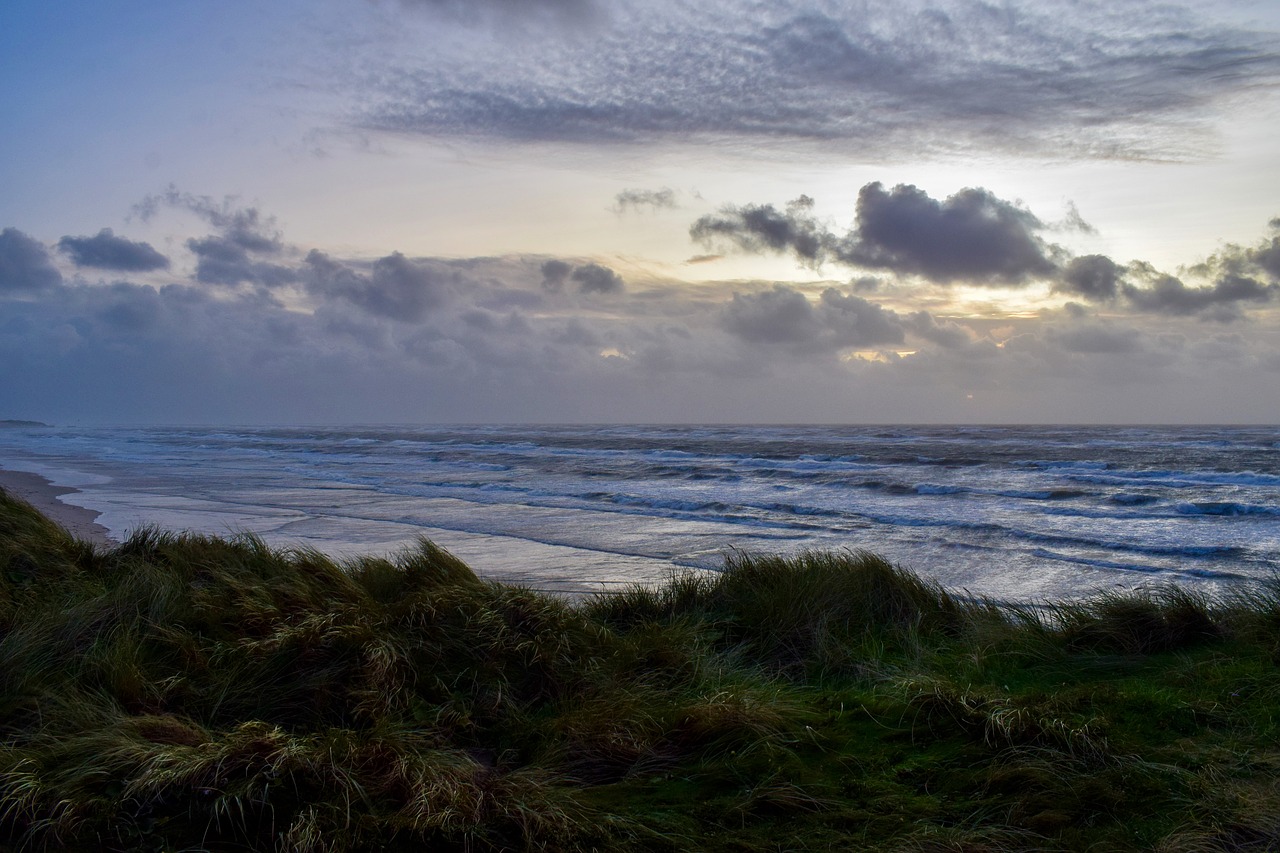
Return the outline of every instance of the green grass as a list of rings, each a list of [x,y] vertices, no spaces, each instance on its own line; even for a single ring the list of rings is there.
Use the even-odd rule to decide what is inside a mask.
[[[313,551],[276,551],[253,537],[226,539],[144,530],[110,550],[79,542],[27,505],[0,492],[0,850],[616,850],[621,851],[1060,850],[1261,851],[1280,847],[1280,582],[1262,583],[1215,600],[1172,587],[1141,594],[1105,594],[1081,603],[1012,607],[962,598],[867,553],[810,553],[791,558],[730,554],[723,570],[573,603],[480,579],[463,563],[425,540],[391,559],[363,558],[339,564]]]

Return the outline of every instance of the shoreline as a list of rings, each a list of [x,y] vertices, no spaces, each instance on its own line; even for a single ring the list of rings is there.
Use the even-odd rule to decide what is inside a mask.
[[[25,501],[76,537],[100,546],[113,546],[119,544],[110,534],[108,529],[95,521],[102,513],[59,500],[60,496],[80,492],[77,488],[66,486],[56,486],[46,478],[36,474],[0,468],[0,488],[12,495]]]

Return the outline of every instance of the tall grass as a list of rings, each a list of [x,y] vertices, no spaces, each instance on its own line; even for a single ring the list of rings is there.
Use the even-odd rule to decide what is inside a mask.
[[[462,562],[426,540],[393,556],[336,562],[313,550],[275,550],[251,535],[227,539],[144,529],[112,549],[81,543],[20,501],[0,492],[0,849],[486,850],[1067,849],[1259,850],[1280,848],[1280,583],[1271,581],[1215,599],[1174,588],[1031,607],[967,600],[866,552],[808,553],[789,558],[730,553],[722,570],[574,602],[480,579]]]

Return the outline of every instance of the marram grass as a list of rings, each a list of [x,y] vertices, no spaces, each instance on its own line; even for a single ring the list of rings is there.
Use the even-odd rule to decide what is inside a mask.
[[[0,492],[0,850],[647,850],[1260,851],[1280,848],[1280,582],[1263,583],[1216,600],[1171,587],[1140,594],[1104,594],[1083,603],[1012,606],[966,600],[868,553],[809,553],[790,558],[729,554],[724,570],[573,603],[477,578],[465,564],[425,540],[394,558],[334,562],[315,551],[276,551],[253,537],[226,539],[144,530],[110,550],[79,542],[28,506]]]

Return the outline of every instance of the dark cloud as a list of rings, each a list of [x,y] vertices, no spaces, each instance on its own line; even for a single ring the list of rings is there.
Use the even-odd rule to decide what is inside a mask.
[[[792,252],[802,263],[816,265],[831,260],[859,268],[888,270],[899,275],[918,275],[940,284],[959,282],[995,286],[1014,286],[1054,273],[1056,266],[1049,256],[1060,251],[1036,235],[1046,226],[1030,212],[981,188],[966,188],[940,202],[912,185],[899,185],[888,191],[878,182],[865,185],[858,194],[856,227],[842,238],[833,234],[812,215],[813,200],[804,195],[789,204],[783,212],[770,205],[725,206],[718,214],[701,217],[690,228],[690,237],[706,245],[725,240],[746,251]]]
[[[614,294],[622,291],[626,288],[623,280],[617,273],[610,269],[594,263],[589,263],[578,267],[573,271],[571,278],[578,283],[581,292],[588,293]]]
[[[866,185],[859,192],[856,229],[838,250],[840,260],[858,266],[918,274],[938,283],[964,282],[987,285],[1016,285],[1051,274],[1056,268],[1048,256],[1051,248],[1035,234],[1045,225],[1030,212],[979,188],[966,188],[940,202],[913,186],[900,184],[887,193],[879,182]]]
[[[779,211],[772,204],[723,207],[718,215],[707,215],[698,219],[690,228],[690,237],[708,246],[724,239],[743,250],[751,252],[772,251],[778,253],[793,252],[801,261],[816,265],[824,261],[835,241],[832,235],[812,215],[813,199],[803,195],[788,204],[784,211]]]
[[[723,314],[723,324],[729,332],[749,343],[804,343],[816,340],[821,331],[814,309],[804,294],[790,287],[780,284],[767,291],[745,294],[735,293]]]
[[[1249,275],[1263,277],[1273,282],[1280,282],[1280,218],[1269,221],[1269,227],[1273,233],[1253,247],[1229,246],[1203,263],[1194,267],[1193,271],[1203,275]]]
[[[44,245],[15,228],[9,227],[0,232],[0,293],[32,293],[61,284],[62,276],[50,261],[48,251]]]
[[[927,4],[813,4],[804,0],[781,0],[763,7],[740,0],[715,0],[697,4],[617,4],[589,39],[550,32],[532,50],[513,50],[486,42],[431,59],[419,51],[391,55],[365,76],[361,102],[371,105],[360,120],[371,127],[436,136],[479,135],[512,140],[557,140],[586,143],[739,138],[772,145],[806,143],[867,157],[972,149],[1089,157],[1160,157],[1197,155],[1206,148],[1207,109],[1280,79],[1280,51],[1275,33],[1210,22],[1186,5],[1144,3],[1074,4],[1068,16],[1054,3],[991,4],[980,0],[941,0]],[[465,18],[511,17],[517,5],[567,21],[579,16],[578,3],[422,0],[417,4]]]
[[[169,259],[145,242],[135,242],[122,237],[116,237],[111,228],[102,228],[97,235],[80,237],[65,236],[58,242],[58,249],[69,255],[77,266],[125,272],[144,272],[169,268]]]
[[[1124,267],[1103,255],[1086,255],[1073,258],[1062,266],[1052,291],[1137,312],[1181,316],[1195,316],[1229,322],[1240,319],[1246,307],[1265,305],[1280,296],[1280,278],[1272,268],[1280,259],[1280,238],[1273,237],[1250,249],[1232,245],[1203,262],[1189,268],[1186,273],[1211,282],[1203,285],[1188,285],[1180,278],[1160,271],[1145,261],[1135,261]]]
[[[647,207],[655,210],[662,209],[673,209],[678,207],[675,191],[666,187],[656,190],[628,189],[618,193],[615,198],[615,210],[620,213],[630,210],[636,210]]]
[[[1121,286],[1121,293],[1134,310],[1171,315],[1203,315],[1211,319],[1226,321],[1238,319],[1241,315],[1242,303],[1265,304],[1280,295],[1280,285],[1262,283],[1253,278],[1229,273],[1223,275],[1211,285],[1189,286],[1176,277],[1157,271],[1149,264],[1136,262],[1129,267],[1133,274],[1145,281],[1147,285],[1125,284]]]
[[[819,305],[819,318],[831,330],[836,344],[846,346],[865,346],[903,343],[904,332],[901,320],[896,313],[855,295],[846,295],[834,288],[828,288],[821,295]]]
[[[342,298],[375,316],[414,324],[425,319],[430,311],[443,305],[449,298],[449,284],[445,276],[425,264],[411,260],[397,252],[377,260],[368,273],[362,273],[313,249],[305,258],[307,286],[311,292],[324,296]]]
[[[1247,301],[1260,303],[1269,301],[1275,297],[1280,288],[1275,285],[1266,285],[1252,278],[1239,275],[1226,275],[1217,280],[1211,289],[1216,301],[1227,302]]]
[[[270,288],[276,287],[296,281],[298,277],[295,270],[287,266],[254,260],[245,246],[236,240],[217,236],[189,239],[185,245],[197,256],[196,280],[205,283],[232,286],[247,282]],[[275,254],[274,250],[269,250],[269,254]]]
[[[552,292],[560,292],[569,281],[575,282],[582,293],[614,294],[622,292],[625,288],[624,280],[613,270],[593,262],[581,265],[575,265],[559,259],[552,259],[543,263],[540,268],[542,275],[542,289]]]
[[[540,269],[543,277],[541,286],[548,291],[558,291],[562,289],[573,269],[573,265],[559,259],[551,259],[542,264]]]
[[[1266,272],[1273,281],[1280,281],[1280,234],[1276,234],[1249,253],[1250,260]],[[1269,224],[1273,231],[1280,232],[1280,218],[1270,220]]]
[[[1081,297],[1094,302],[1109,302],[1114,300],[1119,292],[1124,268],[1105,256],[1093,254],[1072,258],[1061,271],[1060,278],[1053,285],[1053,291]]]
[[[803,293],[787,285],[777,284],[772,289],[751,293],[735,293],[722,312],[721,323],[728,332],[749,343],[788,344],[804,349],[825,349],[903,343],[904,328],[897,314],[855,295],[845,294],[834,288],[825,289],[816,303],[811,302]]]

